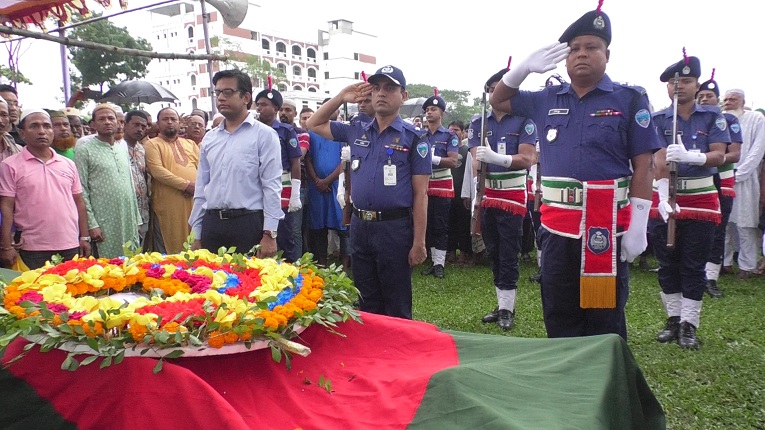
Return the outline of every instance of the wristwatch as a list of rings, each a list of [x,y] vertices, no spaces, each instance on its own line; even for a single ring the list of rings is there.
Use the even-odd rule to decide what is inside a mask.
[[[91,242],[91,237],[87,236],[85,237],[80,237],[79,240],[82,241]]]
[[[277,237],[277,231],[275,230],[264,230],[262,234],[267,235],[273,239],[276,239]]]

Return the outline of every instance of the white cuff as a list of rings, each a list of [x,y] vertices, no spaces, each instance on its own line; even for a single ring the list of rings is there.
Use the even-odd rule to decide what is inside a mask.
[[[518,67],[510,70],[503,75],[502,81],[507,87],[516,89],[520,87],[521,83],[524,81],[528,74],[523,67]]]
[[[439,166],[442,157],[434,155],[432,155],[432,165],[435,166]]]

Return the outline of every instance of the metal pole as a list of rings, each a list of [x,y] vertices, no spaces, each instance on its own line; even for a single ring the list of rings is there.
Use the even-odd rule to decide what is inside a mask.
[[[211,55],[211,51],[208,27],[209,16],[206,11],[206,4],[205,0],[200,0],[202,17],[203,17],[203,30],[206,53]],[[211,102],[211,111],[213,116],[217,113],[214,93],[214,86],[212,82],[213,75],[212,66],[212,59],[207,59],[207,69],[209,77],[209,95]]]
[[[67,49],[65,45],[60,45],[60,53],[61,65],[64,99],[64,104],[68,103],[71,96],[71,85],[69,73],[68,68],[68,56]],[[59,20],[58,23],[59,28],[58,31],[60,37],[65,37],[65,31],[63,28],[63,22]]]

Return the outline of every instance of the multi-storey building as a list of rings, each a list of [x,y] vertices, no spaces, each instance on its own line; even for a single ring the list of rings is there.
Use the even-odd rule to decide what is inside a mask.
[[[353,23],[344,19],[329,21],[327,30],[318,30],[318,41],[307,41],[287,31],[287,18],[281,23],[265,19],[261,6],[250,2],[243,22],[235,29],[224,24],[221,12],[208,5],[207,10],[209,15],[208,32],[213,52],[224,52],[232,58],[242,53],[254,55],[268,62],[284,78],[276,79],[274,84],[284,97],[294,99],[298,105],[316,109],[326,97],[333,95],[345,86],[360,79],[360,71],[370,74],[376,69],[376,36],[353,30]],[[189,0],[149,9],[150,31],[148,39],[156,51],[170,52],[205,53],[205,42],[200,4]],[[152,105],[152,111],[171,104],[184,114],[196,108],[212,111],[208,65],[207,61],[154,60],[149,64],[146,79],[164,86],[180,99],[174,104],[165,103]],[[255,94],[267,84],[260,79],[254,78],[254,90]],[[212,62],[212,74],[229,66]]]

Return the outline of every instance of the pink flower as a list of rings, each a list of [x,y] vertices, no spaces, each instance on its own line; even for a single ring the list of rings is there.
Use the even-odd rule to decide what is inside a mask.
[[[57,314],[63,312],[67,311],[69,310],[67,306],[63,304],[59,303],[52,303],[47,306],[49,310]]]
[[[84,316],[88,314],[88,312],[84,311],[77,311],[72,313],[71,313],[69,317],[70,320],[79,320]]]
[[[27,301],[28,301],[32,302],[36,304],[42,301],[43,297],[39,292],[35,291],[31,291],[24,293],[20,298],[20,302]]]

